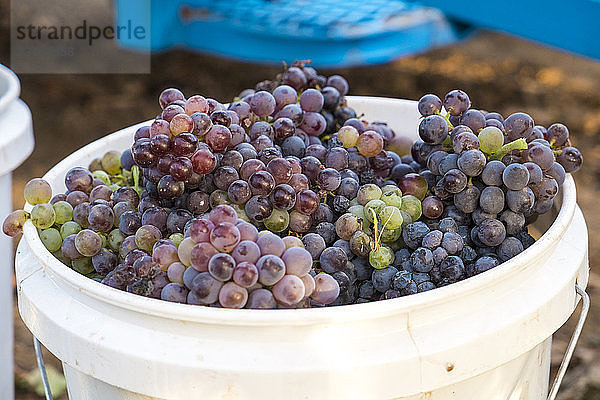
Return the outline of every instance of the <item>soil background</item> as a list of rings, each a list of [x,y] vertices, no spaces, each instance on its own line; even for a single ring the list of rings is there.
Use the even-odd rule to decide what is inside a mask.
[[[600,62],[587,59],[509,36],[492,32],[480,32],[458,44],[381,65],[324,71],[343,74],[350,82],[350,94],[418,99],[424,93],[436,93],[441,97],[451,89],[460,88],[469,93],[475,107],[507,115],[518,110],[528,112],[538,124],[564,123],[569,127],[573,144],[583,151],[585,165],[575,176],[578,192],[578,200],[588,223],[590,242],[589,256],[591,273],[588,291],[592,298],[592,308],[558,398],[562,400],[587,400],[600,399],[600,309],[600,276],[594,267],[600,262],[600,209],[597,202],[600,197]],[[21,75],[22,99],[30,106],[33,115],[36,144],[33,154],[14,172],[13,207],[20,208],[23,204],[22,190],[26,180],[43,174],[64,157],[84,145],[123,127],[151,118],[158,112],[157,96],[164,87],[177,86],[187,95],[198,94],[226,101],[257,82],[274,76],[282,68],[244,63],[184,51],[170,51],[151,56],[151,75]],[[14,308],[16,397],[21,400],[41,399],[26,382],[25,377],[36,368],[30,333]],[[9,65],[9,0],[0,0],[0,63]],[[574,325],[573,317],[556,333],[553,349],[553,372],[559,363]],[[60,363],[46,352],[46,361],[60,371]]]

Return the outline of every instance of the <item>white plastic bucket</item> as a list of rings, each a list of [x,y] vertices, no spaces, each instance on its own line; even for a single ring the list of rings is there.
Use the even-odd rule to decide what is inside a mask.
[[[33,149],[34,143],[31,114],[27,106],[18,97],[20,93],[20,87],[18,79],[12,71],[0,64],[0,215],[8,215],[12,210],[12,185],[11,172],[16,168],[29,156]],[[13,364],[13,299],[12,276],[13,254],[12,240],[4,235],[0,238],[0,254],[4,254],[0,268],[0,326],[3,326],[0,330],[0,391],[3,399],[14,399]]]
[[[76,273],[53,258],[42,245],[32,224],[27,223],[16,261],[21,316],[34,335],[63,362],[71,400],[84,399],[370,399],[442,399],[529,400],[545,398],[548,390],[551,336],[571,315],[577,303],[575,284],[586,286],[588,274],[587,227],[576,202],[574,181],[568,176],[562,190],[562,203],[554,221],[537,243],[516,257],[491,271],[449,286],[408,297],[356,305],[318,309],[284,310],[230,310],[175,304],[128,294],[102,285]],[[415,138],[418,119],[415,101],[357,97],[348,102],[371,120],[388,120],[397,133]],[[45,175],[55,190],[64,190],[63,176],[71,166],[86,165],[91,159],[110,149],[121,150],[131,144],[131,136],[141,123],[110,135],[73,153]],[[550,223],[540,222],[539,228],[545,230]]]

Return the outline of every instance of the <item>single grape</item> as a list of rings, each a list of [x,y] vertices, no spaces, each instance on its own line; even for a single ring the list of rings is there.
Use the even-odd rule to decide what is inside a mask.
[[[48,203],[51,199],[52,195],[52,190],[48,182],[40,178],[35,178],[26,183],[24,190],[24,194],[25,200],[29,203],[33,205],[44,203]]]
[[[506,231],[504,225],[499,221],[495,219],[488,218],[483,220],[479,226],[477,230],[479,239],[484,245],[492,247],[501,244],[504,240],[506,236]]]
[[[549,147],[540,144],[531,146],[527,151],[526,156],[527,160],[536,164],[544,171],[548,170],[554,162],[554,155],[552,151]]]
[[[65,185],[69,191],[81,191],[87,193],[91,191],[93,182],[93,178],[92,173],[88,170],[84,168],[80,167],[75,167],[68,171],[65,177]]]
[[[471,149],[473,150],[468,150],[462,153],[457,160],[457,164],[460,170],[468,176],[473,177],[481,174],[485,168],[486,162],[486,158],[484,154],[479,150]]]
[[[269,254],[261,257],[257,262],[256,266],[259,272],[259,282],[266,286],[271,286],[278,282],[285,274],[285,265],[283,261],[278,257],[274,255]]]
[[[161,239],[162,235],[159,229],[152,225],[141,225],[135,233],[135,242],[137,247],[148,252],[151,252],[154,245],[157,241]]]
[[[402,193],[406,195],[412,195],[420,200],[424,199],[427,194],[428,188],[428,184],[426,179],[422,175],[414,173],[410,173],[402,177],[398,183],[398,186]]]
[[[378,199],[374,199],[369,201],[364,207],[364,213],[367,220],[372,223],[376,217],[382,212],[386,205],[383,201]]]
[[[479,204],[482,210],[487,213],[494,214],[500,213],[504,208],[504,192],[499,188],[494,186],[490,186],[484,188],[481,192],[479,200]]]
[[[467,94],[460,90],[451,90],[444,98],[443,105],[446,110],[450,115],[454,116],[458,116],[465,112],[470,107],[471,103],[469,98]]]
[[[442,102],[439,97],[433,94],[425,94],[418,102],[418,110],[421,115],[425,117],[427,116],[436,114],[440,112],[442,107]]]
[[[318,303],[323,304],[330,304],[336,300],[340,293],[340,288],[338,282],[330,275],[323,273],[318,273],[314,278],[315,284],[315,288],[312,294],[311,293],[311,298]]]
[[[178,283],[183,284],[184,282],[184,277],[186,269],[185,265],[180,262],[175,262],[168,266],[167,273],[168,280],[174,283]]]
[[[11,236],[15,236],[22,233],[23,227],[25,223],[29,217],[29,214],[23,210],[15,210],[6,217],[3,223],[3,231],[6,235]]]
[[[55,222],[56,215],[54,209],[52,205],[48,203],[41,203],[35,205],[32,210],[30,214],[31,221],[36,228],[42,229],[46,229],[51,227]]]
[[[504,169],[502,177],[504,183],[506,187],[510,189],[515,191],[523,189],[527,185],[529,181],[529,174],[528,169],[524,166],[520,164],[510,164]]]
[[[410,195],[404,195],[402,199],[401,211],[407,213],[411,221],[415,221],[419,219],[422,214],[422,210],[421,201],[417,197]],[[403,218],[404,220],[404,215]]]
[[[103,170],[112,175],[116,175],[120,173],[122,168],[121,161],[121,153],[117,151],[108,151],[102,156],[101,162]]]
[[[286,275],[274,285],[272,291],[273,295],[277,301],[285,305],[290,306],[298,303],[305,297],[305,289],[303,281],[298,277],[294,275]]]
[[[269,290],[261,288],[253,291],[249,294],[247,303],[245,308],[256,309],[272,309],[277,308],[277,302],[272,294]]]
[[[342,142],[345,148],[350,148],[356,146],[358,142],[359,137],[359,133],[355,127],[348,125],[344,125],[338,132],[338,137]]]
[[[190,294],[194,293],[194,299],[196,301],[192,304],[211,304],[218,300],[220,291],[224,283],[216,279],[208,272],[201,272],[193,278],[189,287],[191,291]],[[188,303],[190,303],[190,297],[188,294]]]
[[[549,141],[552,147],[559,147],[563,146],[569,137],[569,132],[568,128],[564,125],[559,123],[555,123],[549,127],[544,135],[545,139]]]
[[[288,228],[290,219],[289,213],[287,211],[276,209],[274,209],[271,214],[268,218],[264,220],[265,227],[273,232],[281,232]]]
[[[163,244],[154,247],[152,253],[152,260],[160,266],[163,271],[166,271],[170,265],[174,263],[179,261],[177,247],[173,245],[167,244]]]
[[[84,229],[75,235],[74,239],[74,243],[75,247],[80,254],[86,257],[91,257],[97,254],[101,250],[102,246],[102,238],[95,232],[89,229]]]
[[[491,154],[497,152],[503,146],[504,142],[504,136],[501,130],[496,127],[489,126],[484,128],[479,132],[478,137],[480,146],[480,150],[487,154]]]
[[[179,254],[183,252],[180,245],[178,249],[179,258],[183,264],[186,264],[186,261],[195,269],[200,272],[208,271],[208,264],[210,260],[214,255],[218,253],[218,250],[213,247],[210,243],[206,242],[195,244],[190,240],[192,246],[189,250],[189,255],[187,260],[182,259],[181,254]],[[184,245],[188,243],[186,242]]]
[[[418,130],[421,138],[425,143],[434,144],[441,144],[445,139],[448,135],[448,126],[444,118],[438,115],[429,115],[421,120]]]
[[[54,252],[60,249],[62,244],[63,240],[58,230],[54,228],[49,228],[41,231],[39,235],[41,240],[44,245],[50,252]]]
[[[208,263],[208,270],[211,275],[216,279],[220,281],[225,282],[231,279],[236,263],[232,256],[228,254],[224,253],[219,253],[212,256]]]
[[[393,263],[394,259],[394,253],[389,247],[385,246],[381,246],[380,248],[372,250],[369,254],[369,262],[373,267],[377,269],[381,269],[385,268],[389,266]]]
[[[230,252],[237,246],[240,241],[240,233],[238,229],[234,224],[227,222],[221,222],[216,224],[210,234],[210,242],[217,250],[225,252]]]
[[[532,131],[533,131],[534,123],[533,119],[527,114],[519,112],[512,114],[504,121],[505,128],[507,135],[507,141],[513,141],[520,138],[528,138]]]
[[[255,93],[249,103],[252,111],[255,114],[259,117],[265,117],[272,114],[275,111],[276,101],[272,94],[268,92],[264,91],[260,91]]]
[[[493,160],[487,163],[481,175],[482,180],[486,185],[491,186],[501,186],[503,183],[502,177],[505,169],[505,165],[501,161]]]
[[[360,154],[366,157],[373,157],[380,153],[383,149],[384,144],[383,139],[380,134],[374,131],[370,130],[362,133],[359,137],[356,146]]]
[[[403,222],[403,219],[399,209],[395,207],[391,206],[387,206],[381,211],[380,215],[382,224],[382,229],[395,230],[401,227]]]
[[[381,189],[377,185],[373,184],[366,184],[359,189],[357,193],[357,199],[360,205],[365,206],[370,200],[380,199],[383,193]]]
[[[557,156],[557,160],[563,167],[566,173],[572,173],[576,172],[580,169],[583,162],[583,158],[581,152],[577,148],[571,147],[565,147],[560,150],[560,154]]]

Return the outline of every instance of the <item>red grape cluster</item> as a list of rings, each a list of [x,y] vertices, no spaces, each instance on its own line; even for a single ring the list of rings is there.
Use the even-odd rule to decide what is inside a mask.
[[[66,193],[53,196],[48,183],[36,178],[25,187],[25,198],[33,207],[30,213],[18,209],[4,220],[4,233],[16,236],[28,219],[38,228],[44,246],[66,265],[109,286],[140,295],[176,302],[228,308],[288,308],[359,303],[408,295],[450,284],[487,270],[517,255],[534,242],[526,228],[537,216],[549,211],[566,174],[581,168],[582,154],[572,146],[565,125],[537,126],[525,112],[507,116],[473,109],[468,94],[454,89],[443,98],[426,94],[417,104],[422,117],[418,129],[421,140],[409,145],[384,122],[367,122],[345,103],[349,83],[340,75],[324,76],[304,62],[297,62],[276,77],[244,91],[228,105],[197,95],[187,98],[176,88],[165,89],[158,98],[162,111],[150,125],[136,130],[131,148],[93,160],[88,169],[75,167],[65,175]]]

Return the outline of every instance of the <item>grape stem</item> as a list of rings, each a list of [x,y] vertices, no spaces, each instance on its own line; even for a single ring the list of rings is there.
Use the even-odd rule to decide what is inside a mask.
[[[562,149],[557,149],[559,150],[552,150],[554,155],[556,156],[560,156],[562,153]]]
[[[137,165],[133,165],[131,169],[133,177],[134,189],[141,197],[142,188],[139,185],[140,171],[139,167]]]
[[[450,130],[454,129],[454,128],[453,124],[449,121],[449,117],[450,115],[451,114],[447,113],[445,115],[440,112],[442,111],[437,111],[436,114],[442,117],[446,121],[448,125],[448,129]]]
[[[524,150],[528,148],[528,145],[525,139],[521,138],[516,140],[515,140],[504,145],[497,151],[489,155],[489,160],[500,160],[510,152],[514,150]]]
[[[380,239],[380,235],[378,232],[378,219],[376,214],[374,210],[371,208],[370,210],[373,216],[374,230],[374,236],[375,242],[374,244],[375,250],[378,250],[381,246],[379,239]]]

